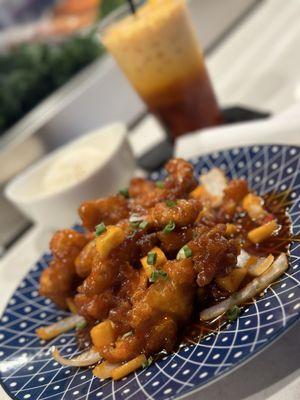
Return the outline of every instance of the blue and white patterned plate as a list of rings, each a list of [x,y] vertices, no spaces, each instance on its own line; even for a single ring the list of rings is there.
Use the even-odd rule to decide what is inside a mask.
[[[49,348],[55,344],[67,357],[76,354],[75,338],[72,332],[55,339],[48,343],[39,340],[35,334],[35,329],[41,325],[50,324],[60,318],[65,317],[67,313],[59,310],[48,300],[38,296],[38,280],[41,272],[46,266],[52,256],[45,253],[24,279],[10,300],[2,317],[0,327],[0,375],[2,384],[7,393],[14,399],[57,400],[101,399],[152,400],[176,399],[196,390],[240,365],[273,341],[300,318],[300,244],[293,243],[291,247],[289,269],[280,280],[243,312],[239,319],[217,334],[207,337],[204,341],[185,347],[179,351],[164,358],[145,370],[139,371],[118,382],[102,381],[92,376],[91,370],[63,367],[53,360],[49,353]],[[203,173],[215,165],[224,169],[230,178],[245,177],[252,188],[261,193],[290,189],[292,202],[289,207],[289,212],[292,222],[294,235],[299,232],[300,222],[300,148],[275,145],[266,145],[232,149],[203,156],[192,160],[197,174]],[[159,179],[161,173],[154,173],[151,178]]]

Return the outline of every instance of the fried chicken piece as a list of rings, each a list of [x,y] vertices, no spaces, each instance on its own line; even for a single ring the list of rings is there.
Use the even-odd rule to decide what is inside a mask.
[[[113,293],[112,289],[107,289],[100,294],[92,295],[83,294],[79,293],[74,297],[75,304],[79,314],[83,316],[87,321],[91,321],[102,320],[107,318],[110,309],[114,306],[116,299]]]
[[[84,227],[91,231],[95,231],[95,226],[102,222],[104,222],[106,225],[115,224],[121,220],[127,218],[129,214],[128,203],[126,199],[120,195],[83,202],[80,206],[78,211]]]
[[[150,209],[148,213],[147,220],[149,224],[157,229],[162,229],[171,221],[175,222],[176,227],[183,227],[192,224],[196,219],[202,206],[198,200],[190,199],[188,200],[182,199],[177,201],[175,205],[171,207],[165,202],[156,204],[153,208]]]
[[[91,272],[95,257],[97,257],[97,251],[94,240],[91,240],[82,250],[77,257],[76,256],[75,263],[76,273],[82,278],[86,278]]]
[[[193,229],[191,228],[183,227],[178,230],[168,233],[164,233],[163,231],[159,232],[158,233],[157,235],[161,242],[160,246],[163,251],[168,253],[172,253],[176,252],[188,242],[192,240],[193,234]]]
[[[142,178],[132,178],[129,189],[130,199],[129,205],[132,212],[141,212],[146,209],[148,209],[158,203],[168,199],[170,200],[174,200],[179,197],[184,198],[188,197],[189,192],[195,188],[197,184],[197,182],[194,176],[193,166],[185,160],[179,158],[170,160],[166,165],[165,168],[168,174],[163,184],[163,187],[157,187],[155,182]]]
[[[231,181],[230,181],[224,191],[223,203],[220,208],[220,213],[226,215],[230,218],[232,218],[235,212],[237,207],[241,202],[243,198],[247,195],[249,191],[247,181],[242,179],[236,179]]]
[[[167,279],[160,277],[139,297],[134,300],[131,313],[130,324],[133,334],[125,338],[119,337],[114,346],[109,346],[99,350],[104,358],[111,362],[119,362],[131,359],[142,352],[148,354],[165,349],[170,352],[175,346],[178,330],[190,317],[192,312],[194,297],[196,292],[195,275],[192,261],[189,259],[181,260],[169,261],[164,264],[163,268],[167,275]]]
[[[70,229],[66,229],[55,233],[50,243],[50,247],[54,257],[49,266],[42,273],[40,279],[40,294],[51,299],[53,301],[61,308],[67,308],[66,298],[71,296],[78,283],[78,278],[76,274],[74,261],[89,239],[83,234]]]
[[[88,276],[78,288],[77,291],[80,293],[90,295],[95,295],[99,294],[107,289],[112,286],[118,274],[120,266],[119,260],[112,259],[110,258],[104,261],[100,261],[98,257],[93,264],[91,272]]]
[[[230,272],[231,268],[237,264],[237,256],[240,250],[240,242],[234,239],[228,239],[226,236],[226,226],[222,224],[219,224],[211,229],[203,225],[195,229],[196,236],[188,245],[192,252],[194,267],[198,274],[197,279],[197,284],[202,287],[210,283],[216,276],[225,275]]]
[[[166,171],[168,172],[168,176],[165,180],[165,188],[173,194],[174,198],[184,198],[194,189],[195,189],[198,183],[194,175],[194,169],[192,165],[188,162],[180,158],[174,158],[169,161],[165,166]]]

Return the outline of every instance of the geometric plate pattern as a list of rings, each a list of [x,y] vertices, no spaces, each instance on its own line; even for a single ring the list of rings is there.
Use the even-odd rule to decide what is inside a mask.
[[[158,400],[179,398],[198,389],[243,363],[277,338],[300,318],[300,243],[292,243],[290,251],[290,266],[286,273],[260,297],[244,310],[238,319],[218,333],[207,337],[199,343],[192,343],[179,351],[163,358],[145,370],[138,371],[118,382],[102,381],[92,376],[91,369],[70,368],[59,365],[49,354],[50,347],[55,344],[64,355],[71,357],[77,353],[73,332],[65,334],[46,343],[36,338],[35,329],[40,326],[51,323],[66,316],[67,313],[57,309],[54,304],[38,295],[38,280],[41,270],[45,268],[51,258],[50,254],[44,254],[21,283],[8,303],[0,324],[0,379],[5,390],[13,399],[56,400],[108,400],[113,399],[140,400],[149,399]],[[222,168],[230,178],[245,177],[251,187],[261,194],[272,191],[283,191],[289,188],[292,201],[288,207],[294,234],[300,232],[300,148],[293,146],[266,145],[230,149],[192,159],[197,175],[201,174],[214,166]],[[151,179],[159,179],[163,173],[157,171],[151,175]]]

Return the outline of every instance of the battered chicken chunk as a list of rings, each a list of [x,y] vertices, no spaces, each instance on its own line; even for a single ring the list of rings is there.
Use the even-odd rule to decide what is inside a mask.
[[[68,229],[56,232],[51,240],[50,245],[53,255],[53,259],[48,268],[43,271],[40,278],[40,294],[49,298],[55,302],[59,306],[63,308],[67,307],[66,299],[72,295],[79,282],[75,270],[75,260],[89,240],[87,236],[76,231]]]
[[[222,224],[219,224],[212,228],[209,228],[204,225],[195,229],[195,237],[188,245],[192,252],[194,267],[197,272],[197,284],[201,287],[207,285],[217,276],[227,274],[237,262],[237,257],[240,251],[240,245],[239,241],[232,239],[228,239],[226,236],[226,226]]]
[[[108,225],[111,224],[115,224],[122,219],[127,218],[129,214],[128,204],[125,198],[120,195],[116,195],[118,196],[113,196],[96,200],[86,201],[82,203],[78,211],[82,221],[84,227],[91,231],[94,231],[97,224],[103,222]]]

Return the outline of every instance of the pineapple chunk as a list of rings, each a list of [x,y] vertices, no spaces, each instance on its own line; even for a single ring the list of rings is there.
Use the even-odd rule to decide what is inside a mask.
[[[194,199],[201,199],[205,194],[206,196],[208,195],[205,190],[204,187],[199,185],[200,186],[198,186],[191,192],[190,192],[189,196]]]
[[[92,328],[90,333],[93,345],[98,351],[102,349],[105,346],[107,346],[115,342],[115,331],[113,322],[109,320],[105,320]]]
[[[235,268],[227,275],[223,277],[218,277],[216,278],[216,282],[219,287],[224,289],[231,293],[232,293],[236,292],[247,274],[247,269],[248,268],[245,267],[241,268]]]
[[[257,244],[263,241],[272,235],[279,228],[275,220],[271,220],[271,221],[259,227],[252,230],[248,233],[248,239],[252,242],[256,244]]]
[[[105,259],[113,249],[119,245],[124,241],[125,237],[125,232],[120,228],[116,226],[107,226],[107,230],[95,239],[96,247],[97,251],[100,253],[101,259]]]
[[[167,261],[167,259],[163,251],[158,247],[154,247],[148,254],[151,253],[155,253],[156,255],[156,260],[154,265],[150,265],[147,261],[148,257],[147,255],[140,260],[144,270],[148,278],[150,278],[151,274],[160,267]]]
[[[262,198],[251,193],[250,193],[245,196],[243,200],[242,205],[245,211],[247,211],[247,212],[251,219],[255,221],[268,215],[268,213],[264,210],[263,205],[263,200]]]

